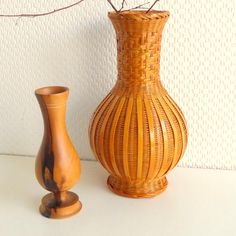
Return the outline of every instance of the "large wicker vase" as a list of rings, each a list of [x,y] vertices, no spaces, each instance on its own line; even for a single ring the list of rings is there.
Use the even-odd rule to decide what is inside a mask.
[[[182,156],[185,150],[187,142],[187,131],[184,118],[179,108],[169,95],[160,82],[160,54],[162,31],[169,16],[169,12],[163,11],[151,11],[147,13],[144,11],[125,11],[118,14],[114,12],[109,13],[109,17],[112,22],[116,32],[117,41],[118,73],[118,78],[114,87],[101,103],[93,115],[89,130],[91,147],[96,157],[110,174],[107,183],[110,189],[117,194],[124,196],[137,198],[142,197],[152,197],[160,193],[166,189],[167,185],[167,181],[166,176],[167,172],[174,168]]]

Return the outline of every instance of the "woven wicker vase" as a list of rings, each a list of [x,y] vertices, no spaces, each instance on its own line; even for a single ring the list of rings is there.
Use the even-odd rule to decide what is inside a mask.
[[[152,197],[160,193],[166,189],[167,185],[166,175],[178,162],[182,156],[185,150],[187,142],[187,133],[186,126],[183,115],[178,107],[168,94],[161,84],[159,75],[160,57],[160,52],[162,31],[170,12],[162,11],[153,11],[146,13],[143,11],[128,11],[118,14],[113,12],[108,15],[112,22],[116,32],[118,48],[118,78],[114,87],[101,103],[98,107],[93,116],[90,125],[90,141],[92,149],[96,157],[110,174],[107,183],[110,189],[117,194],[124,196],[137,198],[142,197]]]

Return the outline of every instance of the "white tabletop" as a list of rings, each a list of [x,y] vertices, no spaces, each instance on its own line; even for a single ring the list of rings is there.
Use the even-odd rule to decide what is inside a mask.
[[[107,174],[97,162],[89,161],[82,161],[82,174],[81,179],[73,190],[80,196],[83,207],[80,213],[67,219],[58,220],[48,219],[41,216],[38,211],[41,197],[47,193],[37,182],[34,176],[34,158],[13,156],[0,156],[0,236],[59,236],[63,235],[68,236],[88,236],[92,235],[99,236],[167,236],[171,235],[178,236],[232,236],[236,235],[236,171],[228,171],[197,169],[177,168],[168,175],[169,185],[166,191],[157,197],[150,199],[131,199],[118,196],[109,191],[106,185],[106,180]]]

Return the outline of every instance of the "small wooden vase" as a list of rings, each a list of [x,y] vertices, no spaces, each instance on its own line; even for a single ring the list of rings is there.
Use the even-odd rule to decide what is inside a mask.
[[[93,116],[91,121],[89,130],[91,147],[96,157],[110,174],[107,183],[110,189],[117,194],[124,196],[137,198],[142,197],[152,197],[160,193],[166,189],[167,185],[166,175],[178,162],[183,155],[187,144],[187,130],[185,121],[182,112],[161,84],[159,73],[160,69],[160,55],[162,31],[169,16],[169,12],[161,11],[125,11],[118,14],[114,12],[109,13],[108,15],[112,22],[116,32],[117,42],[118,78],[114,87],[98,107]]]
[[[65,118],[66,104],[69,92],[68,88],[64,87],[55,86],[53,87],[48,87],[37,89],[35,93],[41,109],[44,121],[44,134],[42,142],[36,161],[36,176],[38,181],[42,187],[52,192],[43,197],[40,209],[42,215],[49,218],[62,218],[70,216],[80,211],[82,206],[78,196],[75,193],[67,191],[76,184],[80,176],[80,161],[77,153],[71,142],[66,130]]]

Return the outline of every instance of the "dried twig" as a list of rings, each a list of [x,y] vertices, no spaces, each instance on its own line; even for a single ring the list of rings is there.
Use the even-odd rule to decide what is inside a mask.
[[[152,9],[159,0],[155,0],[155,1],[151,6],[146,12],[147,13]]]
[[[151,2],[148,2],[141,4],[135,7],[131,8],[127,10],[121,11],[123,12],[137,9],[143,8],[143,6],[148,4]]]
[[[141,8],[145,5],[149,4],[151,2],[147,2],[142,4],[141,4],[137,6],[130,9],[128,10],[132,10],[136,9]]]
[[[107,0],[108,2],[115,11],[116,13],[120,13],[119,12],[111,1],[112,0]]]
[[[0,14],[0,17],[14,17],[18,18],[25,17],[35,17],[46,16],[57,12],[62,11],[75,6],[84,1],[85,0],[82,0],[78,1],[72,4],[61,8],[55,9],[51,11],[48,12],[31,14],[32,13],[20,14]]]
[[[121,7],[119,11],[120,13],[124,8],[124,4],[126,4],[127,6],[127,4],[126,0],[123,0],[122,3]]]

